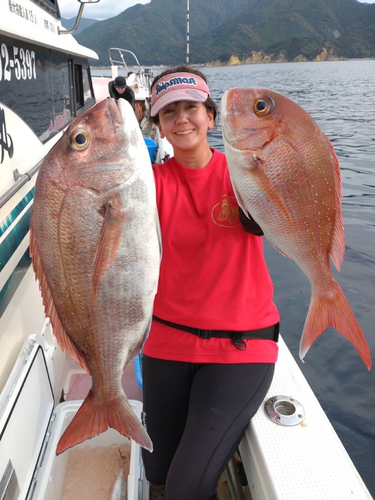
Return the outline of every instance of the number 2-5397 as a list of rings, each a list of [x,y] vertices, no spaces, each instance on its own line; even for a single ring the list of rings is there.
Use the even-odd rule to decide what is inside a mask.
[[[30,50],[13,46],[13,57],[11,57],[10,52],[6,44],[2,42],[0,49],[0,81],[11,81],[12,77],[12,69],[15,78],[18,80],[36,79],[35,58],[35,52]]]

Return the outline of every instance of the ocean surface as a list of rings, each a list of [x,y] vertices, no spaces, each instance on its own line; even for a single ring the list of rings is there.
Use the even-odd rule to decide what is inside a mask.
[[[342,205],[346,243],[345,261],[339,274],[332,265],[333,273],[343,290],[364,332],[375,363],[375,97],[374,93],[375,71],[375,60],[359,60],[357,61],[272,64],[209,68],[199,68],[207,75],[213,99],[219,104],[224,91],[232,87],[266,87],[282,93],[296,102],[309,112],[333,144],[340,161],[343,189]],[[298,359],[299,344],[310,300],[310,284],[297,265],[280,254],[265,240],[266,260],[274,282],[276,303],[281,315],[281,334],[324,409],[370,492],[375,498],[375,366],[369,373],[353,346],[340,334],[329,328],[317,340],[307,354],[303,363]],[[224,151],[219,119],[216,128],[210,135],[211,146]],[[160,72],[154,68],[154,74]]]

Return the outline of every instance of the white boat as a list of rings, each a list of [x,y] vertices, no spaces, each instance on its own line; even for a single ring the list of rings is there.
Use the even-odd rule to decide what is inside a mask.
[[[40,163],[73,118],[94,105],[96,99],[107,98],[107,81],[96,82],[94,92],[88,59],[98,59],[94,52],[79,45],[71,35],[63,32],[57,1],[18,0],[1,3],[0,10],[0,342],[0,499],[21,500],[60,500],[70,451],[55,458],[56,440],[79,406],[80,402],[64,401],[72,386],[73,378],[89,377],[60,350],[52,331],[49,320],[45,318],[41,297],[29,257],[29,225],[32,208],[35,182]],[[285,344],[281,338],[279,359],[274,380],[264,403],[250,423],[239,448],[248,483],[245,489],[237,481],[237,471],[232,461],[226,473],[232,500],[251,497],[255,500],[284,500],[321,499],[327,500],[370,499],[370,494]],[[142,466],[139,447],[132,443],[127,492],[129,500],[148,498],[148,486]],[[127,79],[135,91],[137,101],[146,107],[149,95],[148,72],[139,68]],[[91,448],[124,445],[124,438],[114,431],[110,431],[76,447],[83,452],[87,444]],[[141,401],[133,401],[135,410],[140,412]],[[140,123],[147,139],[147,128],[141,117]],[[160,147],[159,162],[166,155]],[[119,66],[113,56],[112,67]],[[221,492],[220,499],[228,498]]]
[[[95,52],[80,45],[62,26],[59,8],[56,0],[19,0],[0,3],[0,265],[0,498],[16,500],[34,499],[55,500],[60,498],[70,455],[55,459],[54,434],[56,440],[81,403],[60,403],[74,374],[80,369],[61,352],[53,335],[49,320],[45,318],[41,297],[29,256],[29,225],[33,202],[35,181],[41,162],[51,148],[60,138],[70,121],[96,104],[88,59],[99,59]],[[140,448],[115,432],[111,435],[104,432],[100,441],[91,440],[92,453],[114,444],[117,459],[120,446],[130,445],[130,469],[127,478],[128,499],[147,497],[147,482],[141,479]],[[134,410],[140,418],[141,403],[133,401]]]

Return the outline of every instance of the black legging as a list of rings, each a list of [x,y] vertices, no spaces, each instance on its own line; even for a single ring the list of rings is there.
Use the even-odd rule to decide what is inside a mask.
[[[143,450],[143,457],[148,481],[153,484],[165,484],[167,500],[215,500],[218,480],[236,450],[250,420],[261,404],[270,386],[274,372],[274,364],[198,364],[161,360],[143,356],[143,407],[146,427],[155,447],[153,453]]]

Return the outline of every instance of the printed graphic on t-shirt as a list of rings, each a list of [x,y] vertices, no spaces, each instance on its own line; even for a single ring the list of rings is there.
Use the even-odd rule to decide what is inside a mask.
[[[221,201],[214,206],[211,212],[212,219],[215,224],[219,226],[225,227],[232,228],[239,226],[240,224],[238,208],[238,205],[235,197],[227,195],[223,195]]]

